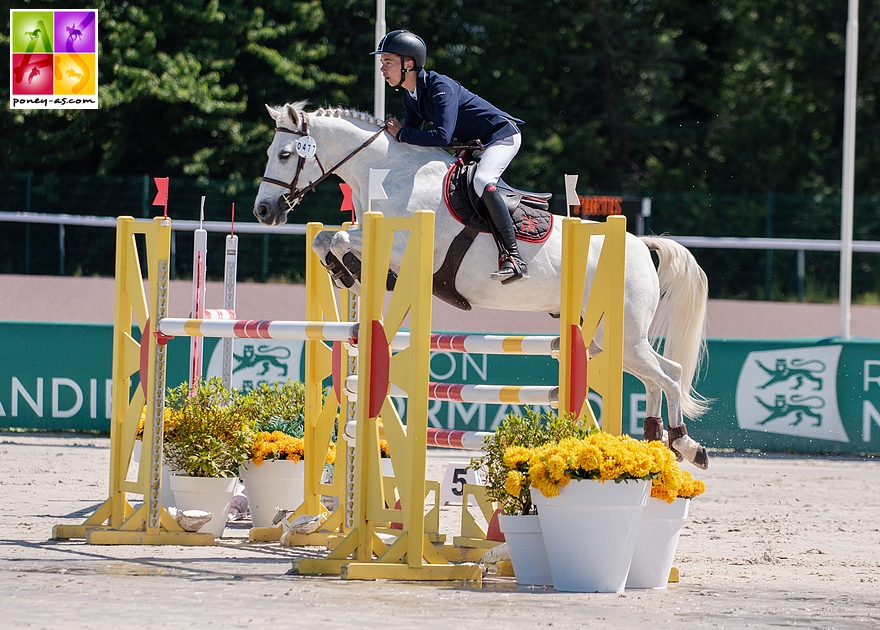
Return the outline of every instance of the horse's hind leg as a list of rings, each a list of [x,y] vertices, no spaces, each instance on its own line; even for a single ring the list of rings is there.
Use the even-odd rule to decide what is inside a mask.
[[[647,340],[643,339],[633,347],[625,349],[624,364],[626,369],[645,383],[647,396],[646,403],[646,425],[656,426],[657,420],[648,421],[647,418],[661,418],[661,392],[666,395],[669,421],[668,439],[670,448],[698,467],[704,469],[708,467],[708,457],[705,448],[688,436],[682,415],[680,381],[682,371],[680,365],[658,354]],[[659,424],[662,431],[662,419]]]
[[[662,400],[662,391],[658,385],[652,381],[648,380],[643,380],[646,390],[646,413],[643,423],[643,435],[645,440],[652,441],[664,441],[664,426],[661,412]]]

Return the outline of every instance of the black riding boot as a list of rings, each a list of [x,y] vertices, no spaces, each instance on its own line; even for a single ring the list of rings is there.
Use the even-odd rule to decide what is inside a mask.
[[[499,270],[490,274],[490,278],[501,281],[503,285],[511,283],[523,278],[529,278],[527,266],[520,256],[518,250],[515,232],[509,211],[501,193],[494,184],[490,184],[486,188],[482,196],[488,215],[494,229],[500,252],[499,259]]]

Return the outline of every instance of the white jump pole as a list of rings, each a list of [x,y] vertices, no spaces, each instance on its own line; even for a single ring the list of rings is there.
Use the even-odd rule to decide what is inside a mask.
[[[496,433],[489,432],[458,430],[452,430],[429,427],[427,431],[427,446],[446,448],[474,450],[480,450],[484,448],[487,438],[492,439]],[[351,421],[346,423],[344,430],[346,436],[352,440],[356,439],[357,425],[356,421]]]
[[[232,204],[230,233],[226,238],[224,273],[224,308],[234,314],[236,307],[236,289],[238,246],[238,237],[234,235],[234,201]],[[231,388],[232,380],[233,338],[223,338],[222,343],[222,380],[225,388]]]
[[[375,55],[374,68],[374,116],[382,121],[385,117],[385,81],[380,71],[381,59],[379,55]],[[376,48],[386,32],[385,9],[385,0],[377,0],[376,7],[375,38],[375,42]]]
[[[205,196],[201,196],[200,227],[194,231],[193,270],[192,317],[196,319],[204,319],[205,314],[206,280],[207,231],[203,229]],[[197,383],[202,377],[202,369],[203,359],[202,355],[203,345],[203,339],[199,337],[192,337],[191,342],[191,351],[189,379],[190,383],[190,394],[195,395]]]
[[[858,18],[859,4],[858,0],[849,0],[846,32],[844,121],[841,220],[840,297],[840,337],[845,340],[850,339],[851,307],[853,218],[855,145],[856,139],[857,70],[858,54],[858,35],[859,27]]]
[[[430,350],[437,352],[455,352],[475,354],[488,354],[499,355],[503,354],[522,355],[557,356],[559,351],[559,336],[537,335],[487,335],[475,334],[431,333]],[[409,347],[410,336],[408,332],[397,332],[391,343],[391,349],[397,351]]]
[[[538,405],[554,407],[558,406],[558,386],[526,386],[482,385],[428,382],[428,399],[471,403],[527,405]],[[357,400],[358,376],[354,375],[346,378],[344,382],[345,391],[350,400]],[[388,393],[391,397],[406,398],[408,393],[392,383]]]
[[[223,338],[337,341],[352,342],[358,335],[358,322],[324,322],[257,320],[207,319],[163,318],[156,327],[158,332],[169,337],[181,336]]]

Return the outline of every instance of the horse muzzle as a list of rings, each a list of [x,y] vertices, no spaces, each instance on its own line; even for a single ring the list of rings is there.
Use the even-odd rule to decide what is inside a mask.
[[[272,201],[258,201],[255,205],[253,212],[255,216],[261,224],[270,226],[281,225],[287,223],[287,214],[296,204],[289,204],[285,194]]]

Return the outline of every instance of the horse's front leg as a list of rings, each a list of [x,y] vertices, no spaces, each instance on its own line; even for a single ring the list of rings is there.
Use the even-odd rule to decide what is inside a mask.
[[[360,287],[362,260],[363,256],[362,251],[363,235],[361,230],[343,230],[335,233],[331,242],[331,252],[349,272],[358,284],[357,288],[352,290],[358,293]],[[396,234],[392,244],[392,267],[394,264],[395,256],[402,257],[398,250],[405,249],[405,241],[399,243]],[[385,288],[390,291],[394,289],[397,279],[397,275],[393,269],[388,269]]]
[[[332,246],[333,240],[337,232],[331,231],[321,231],[315,237],[312,242],[312,248],[318,256],[322,264],[326,267],[332,278],[336,286],[341,289],[352,289],[356,283],[356,279],[348,268],[343,263],[339,257],[332,250]]]
[[[330,243],[330,250],[332,255],[338,260],[357,286],[351,288],[354,292],[359,294],[361,274],[362,244],[362,232],[358,229],[352,230],[342,230],[334,233]]]

